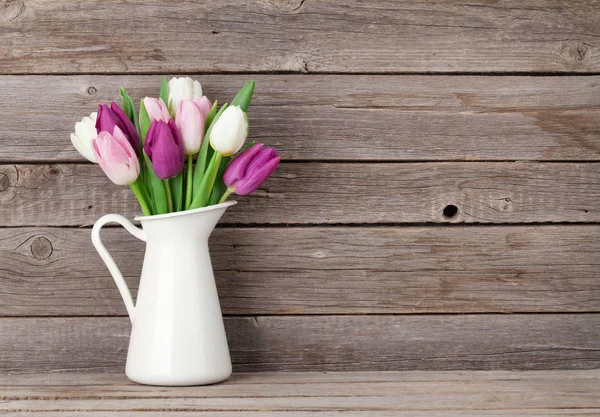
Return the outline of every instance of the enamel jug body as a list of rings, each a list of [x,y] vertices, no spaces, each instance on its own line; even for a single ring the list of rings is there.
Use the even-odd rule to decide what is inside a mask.
[[[130,380],[143,384],[171,386],[212,384],[227,379],[231,374],[232,368],[224,326],[208,248],[208,239],[218,221],[227,208],[236,202],[227,202],[204,208],[162,215],[138,217],[143,229],[136,227],[124,217],[114,214],[106,215],[97,221],[92,232],[92,241],[111,273],[123,298],[132,323],[132,329],[125,372]],[[135,305],[127,285],[112,258],[100,241],[100,230],[103,225],[112,222],[119,223],[135,236],[146,242],[146,249],[137,299]]]

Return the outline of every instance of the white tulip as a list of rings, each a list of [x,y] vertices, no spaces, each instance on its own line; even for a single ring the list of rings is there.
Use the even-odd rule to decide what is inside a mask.
[[[85,117],[79,122],[75,123],[75,133],[71,133],[70,137],[73,144],[77,151],[87,159],[92,162],[97,163],[95,155],[92,149],[92,141],[98,136],[95,124],[96,124],[97,112],[92,112],[89,117]]]
[[[171,103],[172,109],[176,109],[179,102],[184,99],[193,99],[202,97],[202,89],[201,84],[197,81],[195,81],[188,77],[184,77],[178,78],[174,77],[168,82],[169,90],[169,102]]]
[[[246,140],[248,133],[248,120],[246,115],[239,106],[229,106],[222,114],[212,127],[210,133],[210,144],[215,151],[225,156],[233,155],[240,150]]]

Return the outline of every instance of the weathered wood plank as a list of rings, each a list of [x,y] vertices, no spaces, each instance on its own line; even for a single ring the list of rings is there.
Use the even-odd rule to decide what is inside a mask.
[[[325,160],[600,160],[600,77],[467,77],[443,76],[243,75],[198,75],[208,96],[221,102],[229,100],[250,77],[257,80],[256,94],[250,112],[250,139],[278,147],[284,159]],[[0,145],[0,161],[84,161],[70,143],[69,136],[76,121],[97,108],[98,103],[117,99],[119,88],[124,85],[135,99],[156,94],[161,78],[157,76],[86,76],[54,76],[0,77]]]
[[[440,372],[388,372],[382,373],[364,372],[314,374],[310,373],[271,373],[235,374],[223,384],[204,387],[181,387],[166,389],[136,385],[130,382],[121,374],[60,375],[52,374],[34,374],[40,382],[31,384],[31,376],[16,375],[0,377],[0,410],[15,412],[22,410],[47,413],[51,410],[90,410],[85,415],[115,415],[119,412],[144,410],[143,416],[155,415],[152,411],[179,411],[177,415],[192,415],[180,410],[208,410],[221,416],[257,416],[257,411],[269,416],[274,412],[285,412],[286,416],[306,417],[311,413],[326,411],[323,415],[378,416],[442,416],[507,415],[539,416],[544,415],[593,415],[600,403],[595,387],[600,383],[598,371],[497,372]],[[579,407],[574,409],[558,414],[558,409]],[[113,408],[121,411],[108,414]]]
[[[313,370],[326,371],[379,370],[459,370],[476,369],[487,370],[510,369],[594,369],[600,367],[600,336],[597,331],[600,321],[600,314],[559,314],[513,315],[339,316],[233,317],[224,319],[234,366],[237,371],[284,371]],[[129,318],[91,317],[86,318],[0,318],[0,370],[6,372],[66,371],[111,372],[123,370],[130,329]]]
[[[429,410],[425,411],[419,410],[412,411],[392,410],[378,410],[358,411],[350,410],[334,411],[320,407],[310,411],[270,411],[266,410],[256,411],[223,411],[219,410],[183,412],[177,410],[177,417],[217,416],[222,417],[281,417],[283,412],[285,417],[314,417],[317,411],[320,417],[461,417],[465,416],[474,417],[487,416],[534,417],[558,416],[567,417],[600,417],[600,409],[565,408],[557,409],[517,410],[456,410]],[[9,415],[15,417],[114,417],[128,417],[132,415],[132,411],[38,411],[44,408],[53,408],[41,406],[35,411],[14,411],[3,413],[0,409],[0,415]],[[164,417],[164,411],[134,411],[134,417]],[[22,405],[29,407],[38,406],[36,402],[31,401]]]
[[[535,380],[537,385],[541,380],[556,380],[564,378],[593,381],[600,378],[599,369],[587,370],[552,370],[508,371],[501,370],[487,371],[442,371],[438,372],[420,371],[370,371],[338,372],[334,371],[314,372],[309,371],[303,372],[236,372],[224,383],[210,386],[212,390],[223,390],[238,389],[240,385],[274,384],[281,385],[306,385],[332,383],[338,384],[373,383],[431,383],[456,381],[460,384],[475,380],[480,381],[500,380],[507,382],[514,380]],[[113,393],[124,390],[137,396],[143,396],[145,392],[150,395],[155,391],[154,387],[133,383],[127,379],[123,372],[87,373],[0,373],[0,387],[10,391],[5,391],[6,397],[16,398],[16,395],[7,395],[23,389],[36,389],[39,397],[40,390],[61,387],[69,388],[97,385]],[[196,391],[210,387],[201,388],[193,387],[176,387],[160,391],[160,396],[181,396],[177,391],[182,389],[186,393],[201,395]],[[275,391],[270,395],[278,395]]]
[[[498,227],[483,226],[462,228],[401,227],[371,228],[219,228],[211,240],[211,253],[224,314],[317,314],[531,312],[592,312],[600,310],[600,226],[522,226]],[[16,316],[127,315],[122,300],[108,272],[91,244],[89,229],[45,228],[7,228],[0,231],[0,315]],[[145,245],[121,229],[111,228],[102,232],[103,240],[119,265],[135,297]]]
[[[424,222],[461,223],[600,222],[600,164],[576,163],[483,163],[417,163],[395,164],[390,163],[356,164],[304,163],[282,164],[277,171],[259,190],[249,197],[237,198],[241,203],[229,209],[223,218],[223,223],[318,224],[345,223],[420,223]],[[90,225],[103,214],[115,212],[131,217],[140,213],[138,204],[129,188],[116,186],[107,179],[99,167],[92,164],[72,165],[0,165],[0,226],[47,225]],[[454,205],[459,209],[454,217],[443,215],[447,205]]]
[[[426,417],[499,416],[504,417],[508,415],[506,410],[493,411],[487,410],[468,411],[454,410],[412,411],[401,411],[397,410],[389,411],[372,410],[366,411],[325,411],[318,408],[319,417]],[[132,416],[131,411],[102,411],[98,412],[92,411],[62,411],[58,412],[48,411],[37,411],[27,412],[18,411],[2,414],[17,417],[68,417],[73,416],[92,417],[105,417]],[[600,417],[600,409],[541,409],[539,410],[510,410],[510,417],[529,417],[533,416],[540,417],[554,416],[571,417]],[[210,411],[176,412],[178,417],[216,416],[223,417],[277,417],[281,416],[282,411],[220,411]],[[135,411],[135,417],[164,417],[164,411]],[[285,411],[285,417],[314,417],[315,411],[294,412]]]
[[[360,1],[239,0],[172,3],[165,1],[149,6],[141,1],[120,2],[115,0],[98,3],[87,0],[73,0],[58,3],[38,0],[24,1],[5,2],[1,21],[0,73],[119,72],[211,72],[234,71],[355,72],[443,72],[478,71],[596,72],[600,70],[598,47],[600,18],[595,1],[578,2],[517,0],[490,3],[479,0],[456,3],[442,3],[387,0],[366,4]]]

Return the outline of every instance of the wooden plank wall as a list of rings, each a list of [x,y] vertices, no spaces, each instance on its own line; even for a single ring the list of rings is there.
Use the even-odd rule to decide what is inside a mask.
[[[235,370],[437,370],[460,369],[587,369],[600,367],[600,5],[595,1],[528,0],[440,2],[432,1],[216,0],[188,2],[0,0],[0,372],[65,371],[122,372],[130,326],[116,288],[89,241],[90,227],[99,216],[112,211],[133,217],[138,210],[129,190],[112,185],[96,166],[85,162],[70,145],[69,135],[76,120],[117,96],[119,86],[126,86],[134,98],[156,94],[161,75],[189,74],[200,81],[210,98],[229,99],[250,77],[257,82],[256,97],[250,112],[250,138],[278,147],[284,160],[272,179],[226,215],[210,242]],[[103,234],[135,293],[144,246],[115,227]]]

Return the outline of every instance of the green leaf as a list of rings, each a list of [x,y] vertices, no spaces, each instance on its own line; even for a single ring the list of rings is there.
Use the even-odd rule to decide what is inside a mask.
[[[183,211],[184,183],[184,173],[185,169],[183,169],[181,173],[175,177],[169,180],[171,188],[173,203],[173,207],[174,211]]]
[[[218,102],[218,100],[215,100],[205,122],[204,131],[207,132],[213,121],[217,112]]]
[[[121,100],[122,98],[123,109],[128,118],[133,122],[135,127],[139,135],[139,125],[137,113],[132,99],[123,87],[120,90]]]
[[[208,160],[212,159],[212,148],[209,147],[210,141],[210,133],[214,124],[229,105],[226,102],[214,117],[213,122],[205,135],[200,151],[197,158],[194,174],[193,185],[193,196],[200,194],[201,190],[200,188],[202,180],[205,174],[207,161]]]
[[[142,146],[143,147],[145,143],[146,136],[151,124],[151,121],[148,114],[143,101],[141,99],[140,106],[139,120],[140,126],[140,138]]]
[[[212,192],[209,199],[208,205],[212,205],[217,204],[227,189],[227,187],[223,181],[224,172],[226,168],[232,160],[232,156],[224,156],[221,160]]]
[[[148,179],[150,186],[150,190],[152,198],[153,203],[155,208],[154,212],[157,214],[164,214],[168,213],[168,208],[166,194],[164,185],[161,179],[158,178],[153,170],[152,163],[144,150],[144,156],[146,163],[147,167]]]
[[[169,106],[169,99],[168,101],[169,93],[169,89],[168,82],[166,77],[163,77],[160,89],[160,97],[165,104]]]
[[[190,208],[193,209],[206,206],[217,176],[222,156],[220,153],[215,152],[206,170],[205,174],[202,178],[199,188],[199,193],[195,193]]]
[[[240,90],[231,102],[231,106],[238,106],[246,113],[249,107],[252,97],[255,85],[255,81],[251,80]]]
[[[223,181],[222,174],[221,172],[221,175],[217,175],[213,189],[209,199],[208,206],[212,205],[217,204],[220,199],[226,190],[227,188]]]

